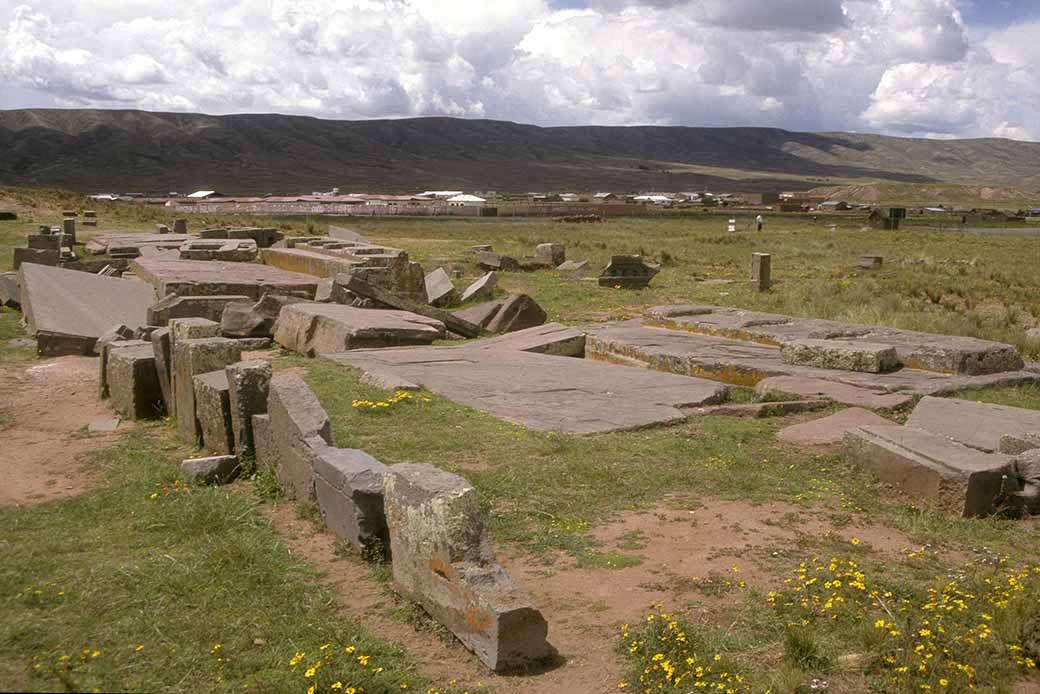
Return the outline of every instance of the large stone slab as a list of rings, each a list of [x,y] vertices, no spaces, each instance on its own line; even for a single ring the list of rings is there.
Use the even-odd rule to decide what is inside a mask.
[[[257,302],[265,293],[291,294],[307,298],[313,298],[319,280],[310,275],[288,271],[268,265],[219,261],[198,261],[156,256],[143,256],[134,260],[130,266],[134,273],[153,286],[161,297],[173,293],[183,296],[196,295],[244,295]]]
[[[439,267],[434,270],[425,276],[425,285],[429,303],[434,306],[441,307],[450,305],[457,297],[457,293],[453,283],[447,272],[443,268]]]
[[[173,370],[176,375],[172,382],[176,404],[178,434],[191,445],[198,445],[202,432],[197,419],[194,380],[195,376],[217,371],[222,371],[227,366],[241,360],[241,347],[233,340],[218,337],[193,339],[176,339],[173,344]]]
[[[196,239],[184,242],[179,249],[179,258],[185,260],[218,260],[236,262],[253,262],[258,256],[258,245],[251,239]]]
[[[538,326],[544,324],[548,315],[532,298],[525,294],[514,294],[499,300],[475,306],[456,312],[456,316],[475,324],[495,334],[502,334]]]
[[[532,667],[550,656],[552,651],[547,641],[547,623],[528,595],[495,560],[480,512],[478,494],[464,479],[428,465],[403,464],[390,467],[386,477],[384,496],[392,555],[393,580],[396,591],[421,605],[431,616],[444,625],[489,668],[499,672]]]
[[[894,370],[900,366],[895,347],[890,345],[844,340],[828,340],[804,339],[784,343],[781,347],[781,358],[785,363],[824,369],[833,369],[873,373],[881,373]]]
[[[164,297],[148,309],[147,319],[150,325],[165,326],[171,319],[180,318],[200,318],[220,323],[224,310],[228,305],[239,303],[251,306],[253,301],[248,296],[240,295],[180,296],[171,294]]]
[[[301,303],[284,306],[274,326],[274,339],[285,348],[310,356],[363,348],[426,344],[445,335],[444,324],[439,321],[405,311],[374,309],[362,309],[338,304]]]
[[[1002,436],[1040,431],[1040,411],[967,400],[925,397],[914,408],[907,421],[907,426],[923,429],[948,437],[968,446],[987,452],[999,451]]]
[[[160,417],[164,410],[152,346],[150,342],[134,340],[113,343],[109,346],[107,364],[107,382],[113,410],[130,419],[144,419]]]
[[[155,300],[155,292],[146,284],[135,280],[106,277],[80,272],[26,263],[20,270],[19,280],[22,296],[22,309],[29,333],[36,336],[39,354],[46,356],[77,354],[89,355],[93,353],[97,339],[113,325],[122,324],[134,329],[147,324],[147,309]]]
[[[648,370],[614,366],[606,363],[506,349],[486,349],[478,342],[458,347],[430,347],[382,350],[364,350],[326,355],[331,360],[416,383],[460,403],[535,430],[588,433],[628,430],[683,420],[687,416],[683,410],[724,401],[727,387],[720,383]]]
[[[312,444],[315,494],[320,512],[327,528],[359,552],[378,556],[386,554],[390,548],[384,509],[383,486],[387,467],[364,451],[353,449],[342,449],[329,446],[319,437]]]
[[[177,373],[173,366],[174,346],[178,340],[197,339],[216,337],[220,336],[220,324],[204,318],[174,318],[169,321],[169,356],[168,363],[170,383],[171,403],[168,407],[168,414],[176,416],[176,390]],[[160,360],[157,356],[157,366]]]
[[[461,302],[476,301],[491,297],[498,280],[497,272],[490,271],[473,282],[463,291],[461,298]]]
[[[830,399],[843,404],[885,411],[895,410],[908,405],[913,402],[913,395],[908,393],[880,393],[867,389],[838,382],[821,379],[790,376],[780,376],[765,379],[756,385],[756,391],[762,393],[783,393],[807,397]]]
[[[272,368],[270,363],[265,361],[244,361],[228,365],[225,370],[229,387],[229,404],[235,454],[241,459],[254,454],[253,425],[253,415],[266,414]]]
[[[260,248],[266,248],[271,246],[284,238],[284,234],[274,228],[244,227],[234,227],[232,228],[215,228],[200,230],[199,237],[205,239],[250,239]]]
[[[581,330],[556,323],[548,323],[542,325],[471,343],[467,346],[476,349],[496,349],[512,351],[523,351],[570,357],[584,357],[586,336]]]
[[[234,439],[232,430],[228,379],[225,371],[221,370],[198,375],[193,378],[195,395],[196,415],[204,448],[217,455],[234,455]]]
[[[301,298],[287,295],[265,294],[257,303],[230,303],[226,305],[220,318],[221,330],[225,336],[238,338],[259,337],[272,337],[274,324],[283,307],[289,304],[305,301]]]
[[[893,424],[892,422],[868,410],[854,407],[850,407],[828,416],[784,428],[777,433],[777,438],[783,441],[804,445],[836,445],[842,442],[846,432],[862,426],[875,425],[881,426]]]
[[[111,233],[93,236],[85,245],[85,249],[88,254],[109,254],[113,252],[120,253],[134,257],[141,255],[147,250],[177,251],[182,243],[195,237],[186,234],[154,233]]]
[[[268,410],[271,451],[270,459],[275,463],[277,477],[288,497],[305,501],[316,500],[313,477],[313,468],[315,436],[329,446],[334,445],[330,420],[314,394],[302,379],[294,374],[279,373],[273,376],[270,383]]]
[[[340,273],[349,272],[352,268],[364,266],[365,261],[358,258],[337,256],[330,255],[326,253],[300,248],[266,248],[261,250],[260,254],[263,264],[295,273],[301,273],[321,278],[328,278]]]
[[[999,454],[984,453],[960,444],[941,435],[918,429],[893,425],[870,425],[851,430],[845,434],[844,449],[847,460],[872,472],[883,482],[897,489],[916,503],[934,505],[943,511],[967,517],[989,515],[1004,503],[1008,494],[1018,490],[1007,486],[1016,479],[1010,457]]]

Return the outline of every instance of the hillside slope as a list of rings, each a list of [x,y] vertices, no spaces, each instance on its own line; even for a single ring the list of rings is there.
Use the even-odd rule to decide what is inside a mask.
[[[229,193],[304,192],[337,186],[344,190],[488,189],[514,191],[573,188],[619,190],[724,188],[761,191],[882,180],[916,183],[938,182],[1040,188],[1040,144],[1000,140],[915,140],[845,133],[799,133],[763,128],[611,127],[540,127],[499,121],[440,118],[361,121],[336,121],[285,115],[209,115],[118,110],[69,110],[29,109],[0,112],[0,184],[61,187],[73,190],[184,191],[207,188]]]

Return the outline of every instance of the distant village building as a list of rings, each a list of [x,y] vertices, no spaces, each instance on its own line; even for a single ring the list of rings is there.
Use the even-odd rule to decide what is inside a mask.
[[[580,198],[577,194],[571,193],[562,193],[558,196],[561,202],[578,202]]]
[[[214,190],[200,190],[192,193],[187,196],[188,198],[195,199],[204,199],[216,197],[226,197]]]
[[[847,203],[843,201],[826,201],[817,205],[817,209],[823,211],[843,211],[851,209],[851,206]]]
[[[638,203],[641,203],[657,205],[663,205],[670,204],[674,201],[670,196],[659,194],[649,194],[643,195],[634,196],[633,200]]]
[[[444,190],[440,191],[426,191],[418,195],[418,197],[429,199],[447,199],[458,196],[463,194],[463,191],[447,191]]]
[[[446,201],[449,206],[458,207],[484,207],[486,203],[485,199],[474,195],[460,194],[449,198]]]
[[[618,196],[613,193],[607,192],[601,192],[593,194],[593,200],[598,201],[602,201],[615,200]]]

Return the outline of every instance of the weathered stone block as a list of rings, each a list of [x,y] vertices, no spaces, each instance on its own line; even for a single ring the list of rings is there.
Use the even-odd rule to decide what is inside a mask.
[[[848,461],[872,472],[883,482],[896,488],[916,502],[930,503],[947,512],[967,517],[988,515],[1005,503],[1007,494],[1017,490],[1010,457],[1004,455],[984,453],[960,444],[941,435],[918,429],[893,425],[876,426],[870,425],[847,431],[844,440],[845,457]]]
[[[258,470],[267,469],[273,469],[276,465],[276,460],[274,459],[273,444],[270,427],[270,415],[252,415],[252,432],[255,464]]]
[[[549,264],[554,268],[559,266],[565,262],[566,258],[565,248],[562,244],[550,243],[545,243],[536,245],[535,252],[535,257],[541,261]]]
[[[658,267],[648,264],[639,256],[625,255],[616,255],[611,257],[610,261],[598,279],[598,285],[605,287],[619,287],[625,289],[644,289],[659,271]]]
[[[300,303],[284,306],[274,326],[274,339],[285,348],[310,356],[339,352],[352,349],[427,344],[445,335],[444,324],[437,320],[404,311],[376,309],[362,309],[338,304]]]
[[[771,276],[771,255],[766,253],[752,253],[752,267],[751,286],[756,291],[763,292],[768,290],[772,287]]]
[[[270,380],[273,372],[270,363],[263,361],[244,361],[228,365],[225,370],[229,387],[229,403],[235,454],[240,458],[254,454],[253,432],[252,423],[254,415],[266,414]]]
[[[106,399],[109,395],[107,376],[108,350],[113,343],[121,342],[133,339],[133,331],[124,325],[117,325],[107,330],[98,338],[95,349],[99,357],[99,399]]]
[[[825,417],[789,426],[779,431],[776,436],[780,440],[803,445],[836,445],[842,442],[847,431],[859,427],[869,425],[888,425],[893,423],[863,408],[851,407]]]
[[[1000,437],[999,450],[1000,453],[1010,455],[1019,455],[1028,451],[1036,449],[1040,449],[1040,431],[1015,434],[1004,434]]]
[[[361,450],[336,448],[328,445],[319,437],[312,440],[315,491],[318,505],[326,526],[335,534],[359,551],[385,553],[390,548],[383,501],[383,488],[386,466]]]
[[[21,310],[21,292],[18,280],[18,273],[14,272],[0,273],[0,306],[11,308],[17,310]]]
[[[491,296],[497,283],[498,277],[494,271],[490,271],[469,285],[462,293],[461,298],[462,302],[483,300]]]
[[[453,283],[447,272],[443,268],[439,267],[425,276],[425,285],[428,298],[431,305],[440,307],[450,305],[457,297],[457,293]]]
[[[196,339],[177,339],[173,345],[173,371],[175,375],[172,382],[176,404],[178,432],[184,440],[197,446],[202,433],[197,420],[194,381],[195,376],[216,371],[222,371],[226,366],[241,360],[241,349],[233,340],[215,337]]]
[[[156,418],[163,412],[162,398],[151,344],[143,341],[112,342],[108,350],[107,373],[107,381],[113,409],[127,418],[134,419]]]
[[[218,455],[232,455],[234,451],[234,441],[231,422],[228,379],[224,369],[195,376],[193,380],[195,393],[196,415],[204,448]]]
[[[225,336],[241,338],[254,337],[272,337],[274,324],[283,307],[290,304],[302,302],[307,300],[295,296],[272,294],[265,294],[257,303],[230,303],[225,305],[220,319],[221,331]]]
[[[41,249],[14,247],[13,269],[18,270],[23,263],[50,266],[57,266],[61,259],[61,251],[54,249]]]
[[[187,482],[205,484],[224,484],[233,480],[239,474],[240,466],[238,459],[232,455],[219,455],[210,457],[189,459],[183,460],[181,464],[182,475]]]
[[[895,348],[890,345],[846,340],[834,340],[802,339],[784,343],[781,348],[781,358],[784,363],[818,368],[871,373],[882,373],[896,369],[900,364]]]
[[[179,249],[179,258],[186,260],[217,260],[235,262],[251,262],[256,259],[258,252],[258,247],[255,241],[248,239],[232,239],[228,240],[216,239],[193,239],[184,242]]]
[[[390,467],[385,477],[384,500],[391,548],[394,586],[401,594],[418,603],[431,615],[450,630],[492,670],[501,671],[529,667],[550,656],[546,622],[525,591],[515,583],[494,558],[481,516],[476,492],[464,479],[428,465],[401,464]]]
[[[862,269],[873,270],[880,269],[883,264],[883,257],[874,255],[863,255],[858,257],[858,267]]]
[[[150,341],[152,345],[158,379],[166,411],[169,416],[175,416],[175,403],[171,381],[171,373],[172,359],[170,327],[162,327],[152,332]]]
[[[495,334],[502,334],[538,326],[545,323],[547,314],[532,298],[524,294],[516,294],[496,301],[478,305],[459,311],[454,315],[480,326]]]
[[[179,296],[171,294],[165,297],[148,309],[148,325],[166,326],[171,319],[180,318],[202,318],[219,323],[226,306],[237,302],[251,305],[252,301],[248,296],[240,295],[205,296]]]
[[[271,378],[268,403],[272,458],[275,462],[277,477],[288,497],[308,501],[315,500],[313,477],[313,454],[309,438],[318,437],[329,445],[334,445],[329,417],[314,394],[301,378],[293,374],[276,374]]]
[[[556,267],[557,272],[562,276],[572,278],[579,278],[583,276],[588,269],[588,260],[576,261],[570,260],[562,263]]]
[[[924,397],[914,408],[907,421],[907,426],[930,431],[950,438],[970,447],[989,452],[1000,450],[1001,438],[1005,435],[1022,434],[1040,431],[1040,411],[950,398]]]
[[[514,271],[520,269],[520,263],[514,258],[501,254],[488,251],[477,251],[475,261],[478,267],[487,272],[496,271]]]
[[[220,327],[219,323],[203,318],[176,318],[170,320],[168,325],[169,331],[169,355],[167,361],[170,377],[170,390],[172,406],[167,412],[172,416],[176,416],[176,387],[177,373],[173,366],[173,356],[175,344],[179,340],[208,338],[220,336]]]

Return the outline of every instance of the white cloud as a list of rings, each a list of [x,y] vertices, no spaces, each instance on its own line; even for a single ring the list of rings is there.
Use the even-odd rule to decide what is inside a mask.
[[[33,0],[32,6],[0,0],[0,92],[8,107],[48,104],[210,112],[283,112],[338,118],[368,118],[440,115],[495,118],[543,124],[763,125],[805,130],[873,129],[906,134],[985,135],[1038,138],[1040,22],[986,34],[965,25],[957,0],[596,0],[583,9],[554,9],[544,0],[481,3],[468,0],[239,0]]]

